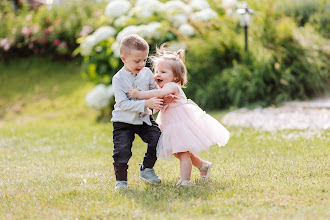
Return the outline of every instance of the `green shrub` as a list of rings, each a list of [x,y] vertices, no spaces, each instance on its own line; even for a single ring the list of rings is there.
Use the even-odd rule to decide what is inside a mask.
[[[111,84],[112,76],[122,67],[122,63],[120,59],[119,48],[121,39],[129,34],[137,34],[144,38],[150,46],[150,53],[153,54],[156,47],[167,42],[176,42],[187,39],[191,36],[198,36],[201,32],[205,32],[211,23],[210,20],[214,19],[218,15],[206,4],[208,14],[204,13],[201,20],[197,15],[203,10],[188,5],[189,1],[171,1],[170,4],[166,4],[168,1],[133,1],[111,2],[105,8],[104,14],[107,19],[102,26],[93,33],[87,36],[77,39],[80,44],[74,54],[80,53],[84,58],[82,68],[83,76],[97,83]],[[125,8],[125,10],[118,12],[118,8]],[[180,20],[177,16],[181,16]]]
[[[118,53],[119,35],[126,31],[128,27],[146,25],[156,21],[161,27],[155,31],[141,33],[151,46],[150,53],[154,52],[155,46],[169,41],[173,47],[177,44],[186,49],[186,62],[189,82],[185,91],[188,97],[192,99],[202,107],[211,109],[258,104],[263,106],[280,103],[287,100],[308,98],[325,91],[330,78],[328,61],[330,57],[329,51],[325,45],[329,45],[329,1],[322,0],[312,1],[308,0],[300,1],[276,0],[249,0],[249,6],[255,10],[252,16],[252,25],[249,29],[249,51],[244,53],[244,33],[235,14],[227,13],[227,9],[221,7],[220,0],[208,0],[209,4],[218,15],[206,21],[194,21],[190,18],[185,22],[193,28],[193,34],[186,34],[179,31],[179,25],[174,23],[179,20],[172,17],[181,13],[188,7],[172,11],[153,10],[151,15],[146,15],[132,8],[120,16],[104,15],[107,2],[97,3],[93,1],[76,1],[56,7],[49,10],[45,7],[41,7],[37,10],[31,11],[25,6],[15,13],[10,1],[0,1],[0,58],[25,55],[44,54],[70,57],[75,47],[74,55],[78,55],[82,50],[84,42],[103,26],[114,30],[114,34],[91,45],[88,52],[83,53],[82,71],[84,77],[97,83],[111,84],[111,78],[122,66]],[[146,9],[151,1],[146,1],[143,6],[144,12],[152,12]],[[80,33],[85,26],[89,29],[85,34]],[[129,0],[132,6],[137,2],[134,0]],[[324,38],[318,34],[323,34]]]
[[[223,27],[219,30],[214,30],[198,39],[190,39],[188,43],[186,63],[189,76],[189,83],[185,91],[190,99],[191,98],[203,108],[213,109],[226,108],[232,106],[240,107],[255,104],[263,106],[282,103],[284,101],[295,99],[305,99],[323,93],[326,89],[330,78],[328,61],[329,52],[321,47],[328,42],[321,37],[311,28],[299,29],[291,18],[282,18],[278,20],[272,19],[263,20],[268,24],[274,24],[267,30],[261,33],[267,37],[260,36],[254,40],[249,40],[250,48],[247,53],[243,53],[242,36],[234,32],[232,27]]]
[[[308,24],[312,25],[318,31],[328,38],[329,38],[330,26],[330,16],[329,12],[330,8],[330,2],[326,0],[282,0],[278,1],[277,10],[279,11],[283,11],[286,16],[289,16],[294,18],[299,26],[304,26]]]
[[[54,5],[51,9],[44,5],[34,10],[29,10],[26,4],[16,12],[9,1],[1,1],[0,6],[0,23],[1,27],[0,32],[0,39],[3,43],[0,46],[0,58],[12,58],[18,56],[26,56],[38,54],[45,54],[58,57],[61,56],[71,57],[72,53],[77,46],[76,38],[81,36],[84,26],[90,29],[88,33],[94,30],[99,24],[99,18],[102,14],[98,12],[103,7],[104,3],[97,3],[93,1],[71,1],[58,6]]]

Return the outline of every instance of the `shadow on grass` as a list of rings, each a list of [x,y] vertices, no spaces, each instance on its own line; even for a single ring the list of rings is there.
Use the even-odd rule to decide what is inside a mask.
[[[196,207],[203,203],[206,203],[213,198],[218,195],[223,193],[227,188],[231,186],[226,183],[221,183],[211,180],[207,182],[198,181],[188,187],[176,186],[176,182],[172,182],[163,183],[160,185],[146,185],[143,190],[139,189],[130,188],[120,191],[121,196],[125,197],[130,200],[133,199],[135,204],[137,204],[143,209],[148,210],[148,212],[159,212],[178,211],[182,208],[192,207]]]

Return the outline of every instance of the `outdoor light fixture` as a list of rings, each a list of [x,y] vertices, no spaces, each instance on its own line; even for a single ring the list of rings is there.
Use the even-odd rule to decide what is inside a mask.
[[[248,28],[251,24],[251,14],[253,14],[253,10],[250,8],[248,6],[247,2],[243,2],[242,5],[243,7],[237,10],[237,12],[240,16],[240,23],[243,28],[244,26],[245,38],[245,51],[249,50],[248,49]]]

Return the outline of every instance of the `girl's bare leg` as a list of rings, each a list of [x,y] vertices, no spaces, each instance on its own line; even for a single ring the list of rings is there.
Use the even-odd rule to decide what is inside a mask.
[[[192,163],[196,168],[200,169],[202,166],[202,162],[203,162],[199,157],[194,155],[194,154],[191,153],[190,156]],[[200,170],[200,175],[203,176],[205,176],[207,172],[206,170],[202,170],[201,172]]]
[[[190,156],[191,162],[192,160],[192,165],[199,169],[202,165],[202,161],[199,157],[194,155],[194,154],[191,153]]]
[[[200,173],[202,180],[208,180],[208,179],[210,176],[211,169],[212,163],[209,163],[211,162],[201,160],[199,157],[194,155],[194,154],[187,152],[182,152],[184,153],[178,153],[173,155],[179,159],[180,159],[181,181],[182,180],[190,180],[192,165],[199,169],[202,168],[203,163],[207,166],[206,170],[204,166],[203,170],[200,170]],[[188,175],[189,179],[182,179],[186,177],[182,176],[185,175],[183,171],[182,173],[182,169],[186,169],[181,167],[186,165],[182,165],[182,159],[189,161],[189,160],[185,158],[188,154],[189,155],[190,163],[189,173]],[[183,155],[185,156],[182,156]]]
[[[190,158],[190,153],[188,152],[180,152],[182,153],[178,153],[175,155],[180,161],[180,167],[181,181],[190,181],[192,166],[192,162]]]

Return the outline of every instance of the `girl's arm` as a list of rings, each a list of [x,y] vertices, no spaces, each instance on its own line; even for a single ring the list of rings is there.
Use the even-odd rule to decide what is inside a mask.
[[[169,84],[171,85],[167,85],[162,88],[153,90],[143,91],[139,91],[136,89],[130,89],[129,91],[129,95],[131,98],[144,99],[149,99],[153,97],[162,98],[165,96],[170,94],[177,95],[179,91],[178,90],[177,86],[173,85]]]

